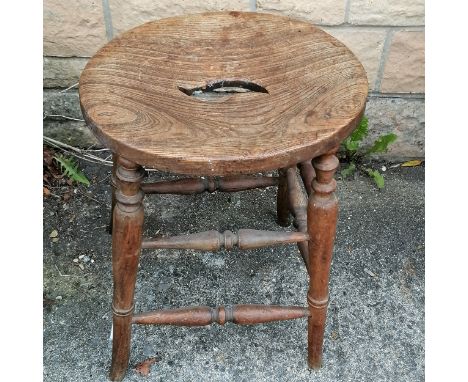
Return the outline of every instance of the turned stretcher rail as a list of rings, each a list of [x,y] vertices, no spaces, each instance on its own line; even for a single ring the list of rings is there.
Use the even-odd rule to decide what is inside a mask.
[[[211,251],[219,250],[224,247],[229,250],[236,246],[240,249],[252,249],[291,243],[304,242],[309,239],[309,235],[304,232],[267,231],[247,229],[240,229],[237,234],[227,230],[222,233],[214,230],[184,235],[165,237],[160,237],[153,239],[144,239],[142,242],[142,248],[161,249],[187,249]]]
[[[145,324],[187,326],[203,326],[215,323],[223,325],[227,322],[231,322],[241,325],[250,325],[276,321],[280,321],[300,318],[309,316],[309,309],[305,307],[295,306],[261,305],[256,304],[223,306],[213,308],[206,306],[199,306],[183,308],[161,310],[133,315],[132,324]]]
[[[227,192],[233,192],[259,188],[263,188],[278,185],[278,177],[260,176],[256,177],[252,176],[233,176],[224,178],[218,177],[192,178],[162,181],[151,183],[145,183],[141,185],[142,190],[147,194],[194,194],[201,193],[206,191],[211,193],[216,191]]]
[[[295,167],[287,169],[287,182],[290,212],[294,217],[294,224],[300,232],[307,232],[307,199],[301,187],[299,178]],[[309,267],[308,244],[307,242],[298,242],[298,247],[304,262],[307,268]]]

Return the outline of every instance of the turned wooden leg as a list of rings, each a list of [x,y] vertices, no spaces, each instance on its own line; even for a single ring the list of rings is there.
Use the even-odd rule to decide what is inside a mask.
[[[112,362],[110,376],[111,381],[119,381],[124,377],[128,364],[130,351],[131,329],[131,324],[134,306],[133,301],[137,270],[141,245],[142,228],[144,216],[142,202],[144,195],[140,188],[143,172],[141,167],[122,158],[118,158],[116,171],[117,187],[115,194],[116,203],[114,208],[113,217],[112,259],[114,290],[112,307],[113,315],[113,335]]]
[[[306,189],[307,194],[310,195],[311,191],[312,182],[315,177],[316,176],[315,171],[310,160],[299,163],[298,165],[303,182]]]
[[[279,169],[278,172],[279,174],[277,194],[277,221],[280,226],[286,227],[290,225],[289,218],[288,195],[287,184],[287,177],[286,173],[287,173],[286,169]]]
[[[309,367],[318,368],[322,365],[322,353],[328,298],[328,287],[329,273],[332,257],[338,210],[338,203],[334,192],[336,188],[336,182],[333,177],[339,162],[335,155],[336,150],[315,158],[312,162],[316,172],[316,177],[312,182],[312,191],[309,197],[307,212],[307,221],[309,237],[309,288],[307,298],[310,314],[308,321],[308,359]]]
[[[111,190],[112,194],[111,209],[110,220],[108,230],[109,233],[112,234],[113,222],[113,216],[114,208],[116,203],[115,194],[117,186],[117,182],[116,173],[118,156],[114,153],[112,156],[113,163],[111,179]]]

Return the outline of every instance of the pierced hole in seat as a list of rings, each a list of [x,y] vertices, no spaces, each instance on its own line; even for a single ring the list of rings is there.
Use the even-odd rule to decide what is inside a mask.
[[[226,94],[255,92],[262,93],[268,93],[267,89],[260,85],[250,81],[240,80],[220,80],[218,81],[211,82],[207,84],[208,85],[192,88],[185,88],[178,85],[178,89],[185,94],[189,96],[221,96]]]

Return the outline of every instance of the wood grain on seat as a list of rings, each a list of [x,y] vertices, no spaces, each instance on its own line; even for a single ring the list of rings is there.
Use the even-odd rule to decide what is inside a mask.
[[[334,147],[351,132],[363,114],[368,90],[367,77],[361,64],[346,46],[320,29],[308,23],[277,15],[237,12],[215,12],[176,17],[150,22],[126,32],[105,45],[88,63],[80,78],[79,94],[83,114],[88,124],[101,141],[119,155],[140,164],[171,172],[195,175],[225,175],[266,171],[288,166],[309,159]]]

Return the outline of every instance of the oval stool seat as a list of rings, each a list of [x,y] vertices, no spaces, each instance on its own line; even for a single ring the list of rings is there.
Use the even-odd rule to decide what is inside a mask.
[[[353,130],[363,114],[368,90],[367,78],[362,65],[346,46],[322,30],[308,23],[270,14],[239,12],[218,12],[175,17],[147,23],[124,33],[107,44],[89,61],[81,76],[79,86],[80,103],[85,120],[103,144],[122,157],[140,164],[175,173],[197,175],[226,175],[269,171],[304,161],[335,147]]]

